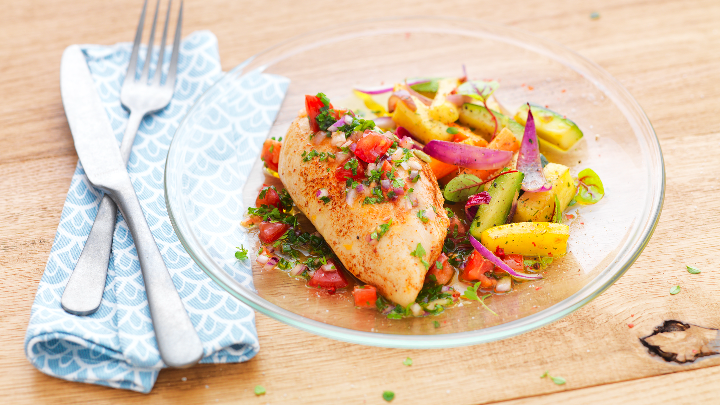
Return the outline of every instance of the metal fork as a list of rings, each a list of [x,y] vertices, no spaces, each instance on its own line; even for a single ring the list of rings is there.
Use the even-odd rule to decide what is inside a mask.
[[[137,29],[127,73],[121,91],[121,104],[131,112],[120,148],[121,154],[126,164],[129,158],[136,134],[143,119],[146,115],[160,110],[166,107],[172,98],[175,86],[182,21],[183,4],[182,0],[179,10],[169,70],[164,84],[161,84],[162,68],[172,0],[168,5],[155,75],[149,80],[149,71],[160,1],[157,2],[145,61],[140,78],[136,80],[137,60],[142,36],[147,4],[145,0]],[[64,291],[61,301],[64,311],[77,315],[88,315],[93,313],[99,308],[104,290],[117,213],[117,206],[106,194],[102,200],[98,213],[80,257]]]

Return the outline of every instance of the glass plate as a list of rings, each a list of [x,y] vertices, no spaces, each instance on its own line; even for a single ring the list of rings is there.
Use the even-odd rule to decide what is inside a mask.
[[[299,36],[260,53],[233,69],[199,99],[178,128],[168,154],[165,178],[167,208],[175,230],[185,248],[202,269],[231,294],[261,313],[312,333],[353,343],[400,348],[437,348],[476,344],[510,337],[552,323],[584,305],[614,283],[638,257],[656,226],[664,196],[664,164],[658,140],[644,112],[625,88],[596,64],[556,43],[511,28],[480,21],[443,18],[399,18],[352,23]],[[283,136],[291,121],[304,106],[304,94],[326,93],[337,104],[350,98],[352,87],[395,83],[411,76],[460,76],[464,64],[471,78],[497,78],[502,85],[496,94],[500,102],[512,111],[527,101],[546,105],[574,120],[586,135],[568,154],[543,151],[550,160],[570,166],[573,176],[587,166],[595,170],[605,183],[606,197],[597,205],[576,207],[576,218],[567,222],[571,228],[568,255],[554,262],[541,281],[521,283],[512,293],[490,297],[487,302],[497,316],[470,301],[436,316],[391,321],[373,310],[356,310],[351,303],[349,293],[331,295],[308,287],[279,270],[266,272],[234,259],[235,246],[253,244],[240,223],[248,206],[252,205],[263,178],[258,154],[266,136]]]

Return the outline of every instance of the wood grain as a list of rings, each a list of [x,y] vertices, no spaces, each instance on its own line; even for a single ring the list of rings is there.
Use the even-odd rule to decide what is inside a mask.
[[[720,358],[712,357],[687,365],[669,364],[649,355],[638,339],[668,318],[713,328],[720,327],[719,279],[720,217],[718,210],[720,161],[710,153],[720,140],[720,70],[720,26],[720,3],[713,1],[589,1],[535,0],[526,2],[468,1],[419,2],[399,0],[393,2],[273,1],[187,0],[184,33],[207,28],[218,36],[223,69],[229,69],[260,50],[299,33],[344,21],[392,15],[441,15],[483,19],[517,27],[564,44],[598,63],[625,85],[645,109],[656,130],[664,152],[667,175],[665,206],[654,236],[636,263],[615,285],[585,307],[547,327],[500,342],[464,348],[427,351],[383,349],[345,344],[305,333],[258,314],[257,323],[262,351],[252,360],[242,364],[198,366],[188,370],[164,370],[150,395],[58,380],[35,370],[24,357],[23,339],[35,290],[48,256],[76,159],[59,94],[59,60],[64,47],[74,43],[110,44],[132,39],[141,1],[4,1],[0,22],[0,176],[0,303],[4,307],[0,315],[0,393],[14,403],[131,403],[150,400],[159,403],[382,403],[381,391],[392,390],[397,394],[393,404],[438,403],[660,403],[714,403],[719,395]],[[562,387],[538,377],[547,370],[568,380]],[[683,265],[693,263],[704,270],[701,275],[688,275]],[[266,387],[267,395],[257,399],[251,390],[258,383]],[[670,297],[669,287],[682,284],[682,293]],[[401,364],[408,355],[415,361],[411,368]],[[592,11],[599,11],[600,19],[590,20]]]

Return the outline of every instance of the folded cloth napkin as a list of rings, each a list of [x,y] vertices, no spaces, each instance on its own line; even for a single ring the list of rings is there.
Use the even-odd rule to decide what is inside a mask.
[[[68,314],[61,308],[60,299],[96,216],[102,193],[90,185],[79,162],[63,210],[48,262],[37,291],[25,340],[26,355],[32,364],[44,373],[64,379],[128,389],[147,393],[151,390],[163,363],[158,352],[137,255],[126,223],[119,214],[114,237],[105,291],[100,309],[92,315],[83,317]],[[226,363],[247,361],[259,351],[253,311],[216,285],[193,261],[181,245],[171,226],[165,204],[163,182],[166,155],[175,130],[196,99],[222,75],[216,39],[211,32],[196,32],[183,40],[180,49],[176,88],[173,99],[165,109],[144,119],[136,138],[128,166],[129,173],[150,226],[187,311],[203,343],[204,353],[203,363]],[[133,44],[124,43],[112,46],[82,45],[97,88],[119,143],[124,132],[128,115],[121,105],[119,96]],[[283,94],[269,94],[262,88],[256,91],[267,96],[255,99],[266,100],[265,110],[278,111],[287,86],[267,86]],[[249,271],[243,282],[252,289]],[[142,64],[146,50],[138,52]],[[267,80],[287,80],[270,76]],[[266,124],[269,130],[272,119]]]

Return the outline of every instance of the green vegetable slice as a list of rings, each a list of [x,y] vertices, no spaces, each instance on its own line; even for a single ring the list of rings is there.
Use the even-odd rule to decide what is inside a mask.
[[[603,198],[605,193],[603,184],[599,176],[592,169],[586,168],[579,173],[578,178],[578,190],[575,199],[578,203],[587,204],[594,204],[598,202]]]
[[[482,180],[476,176],[471,174],[461,174],[450,181],[445,188],[443,193],[446,200],[456,202],[467,200],[472,195],[479,193],[482,189]]]

